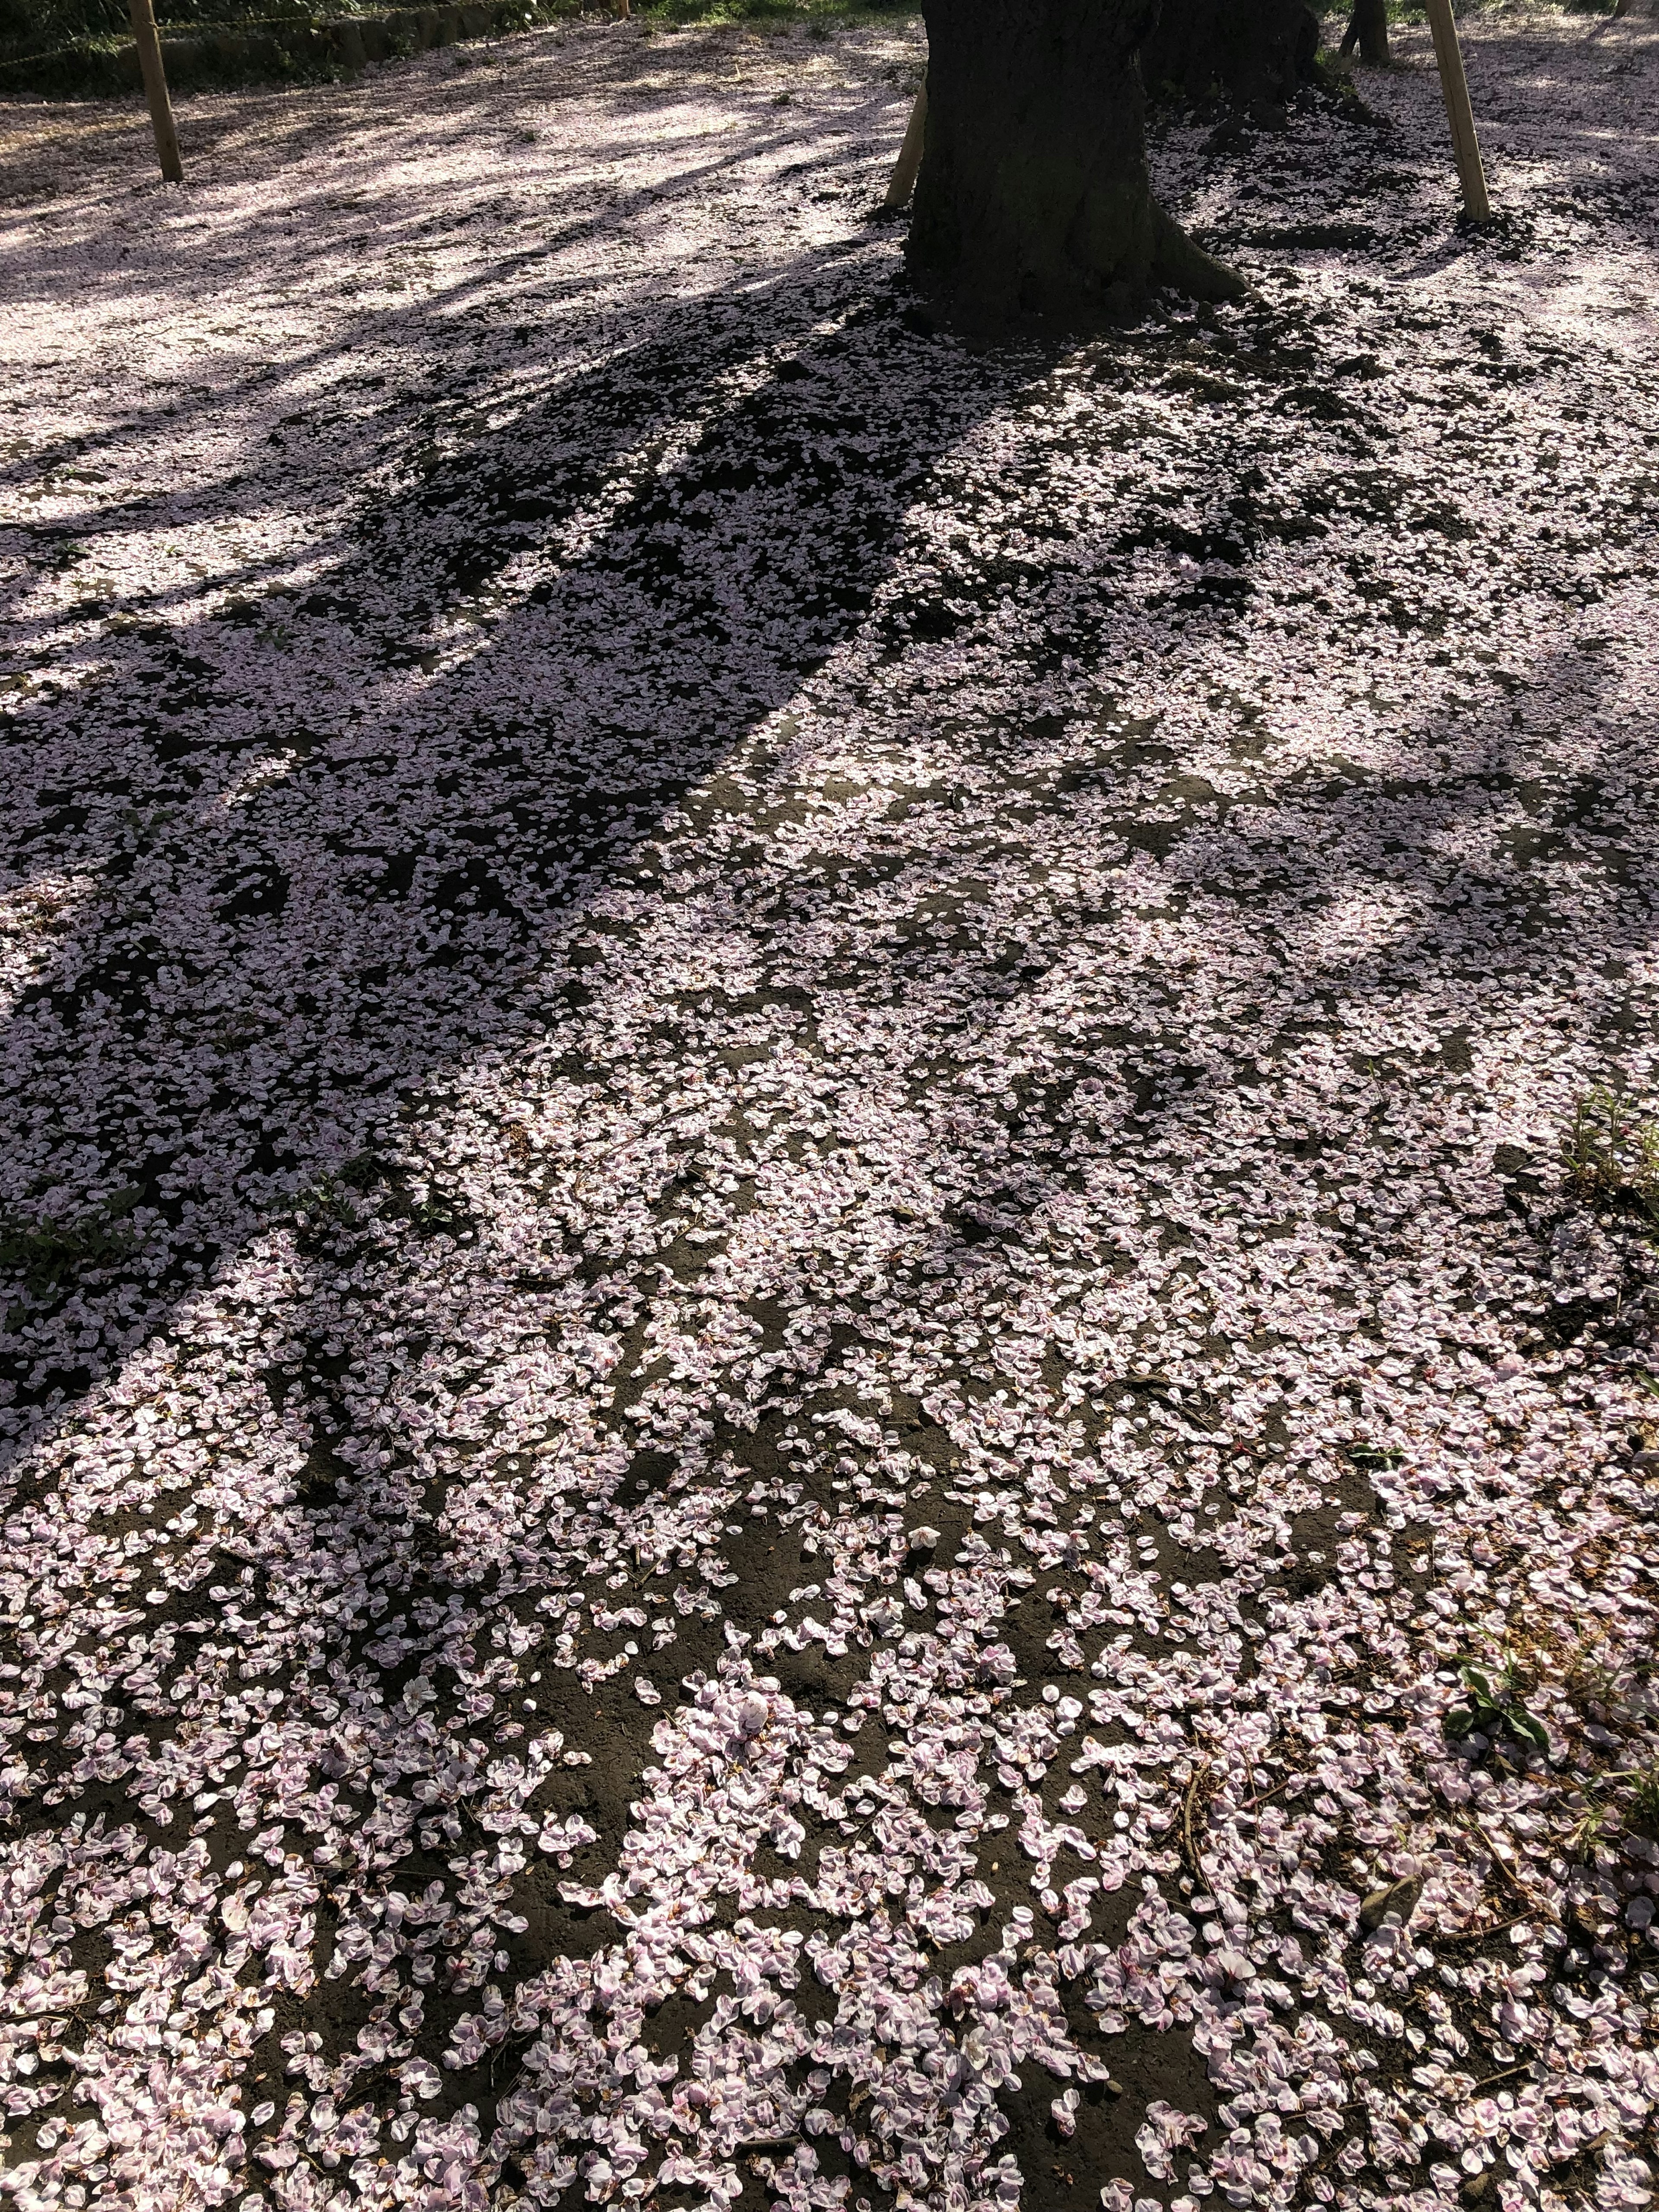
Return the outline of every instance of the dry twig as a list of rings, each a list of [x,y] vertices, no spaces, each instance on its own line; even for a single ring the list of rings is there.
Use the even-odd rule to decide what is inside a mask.
[[[1203,1877],[1198,1857],[1194,1817],[1198,1804],[1200,1787],[1211,1769],[1212,1760],[1206,1756],[1199,1761],[1193,1771],[1184,1797],[1182,1817],[1182,1851],[1183,1859],[1194,1881],[1202,1882]]]

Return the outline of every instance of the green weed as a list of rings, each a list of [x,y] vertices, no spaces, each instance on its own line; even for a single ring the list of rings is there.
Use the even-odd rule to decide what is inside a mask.
[[[359,1226],[361,1218],[337,1176],[325,1172],[301,1195],[299,1218],[302,1226],[317,1228],[325,1221],[349,1230]]]
[[[1626,1095],[1613,1085],[1595,1085],[1580,1102],[1563,1149],[1566,1189],[1572,1197],[1598,1210],[1634,1213],[1659,1224],[1659,1123],[1635,1114]]]
[[[137,1242],[136,1233],[124,1224],[143,1194],[135,1188],[117,1192],[94,1210],[72,1220],[0,1221],[0,1273],[20,1279],[30,1298],[46,1297],[65,1285],[85,1268],[104,1266],[129,1254]]]
[[[295,1243],[302,1254],[310,1258],[324,1257],[334,1246],[340,1234],[349,1235],[362,1227],[363,1218],[353,1200],[343,1175],[326,1171],[300,1194],[295,1217]]]
[[[1447,1735],[1458,1741],[1477,1731],[1490,1737],[1504,1734],[1548,1756],[1550,1747],[1547,1728],[1524,1705],[1516,1663],[1508,1657],[1495,1669],[1467,1661],[1458,1668],[1458,1678],[1465,1693],[1463,1702],[1449,1711],[1444,1721]]]
[[[1601,1843],[1610,1812],[1610,1808],[1598,1798],[1592,1797],[1584,1812],[1576,1822],[1565,1838],[1565,1850],[1568,1856],[1581,1863],[1589,1863]]]

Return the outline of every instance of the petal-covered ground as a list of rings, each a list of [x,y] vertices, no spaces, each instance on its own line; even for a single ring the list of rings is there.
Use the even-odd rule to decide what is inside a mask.
[[[899,230],[870,222],[921,61],[914,31],[777,40],[592,26],[427,59],[344,86],[185,103],[185,189],[157,186],[140,112],[13,107],[1,233],[5,683],[0,1186],[4,1456],[3,2196],[23,2208],[889,2207],[1634,2207],[1650,2201],[1659,2060],[1656,1207],[1659,24],[1510,13],[1470,19],[1470,65],[1501,223],[1456,233],[1444,122],[1420,33],[1357,113],[1313,102],[1283,131],[1181,125],[1158,155],[1170,199],[1259,289],[1236,311],[1166,310],[1084,348],[964,349],[904,289]]]

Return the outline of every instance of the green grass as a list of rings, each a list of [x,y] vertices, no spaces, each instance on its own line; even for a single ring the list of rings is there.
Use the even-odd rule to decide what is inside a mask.
[[[582,0],[466,0],[472,26],[459,27],[453,8],[437,11],[452,19],[433,35],[428,10],[407,0],[161,0],[160,28],[170,46],[169,76],[175,92],[229,84],[336,80],[352,74],[366,59],[384,60],[416,52],[427,46],[501,36],[578,12]],[[55,0],[29,15],[24,31],[17,0],[0,2],[0,89],[70,99],[133,94],[139,87],[132,40],[124,9],[108,10],[101,0]]]
[[[20,56],[47,52],[84,43],[103,46],[131,40],[131,22],[125,0],[0,0],[0,56]],[[206,24],[218,28],[268,18],[308,20],[319,15],[346,17],[372,13],[371,0],[328,0],[325,8],[308,3],[308,0],[163,0],[156,10],[164,33],[185,33]]]
[[[182,57],[175,48],[170,69],[175,91],[229,83],[331,80],[350,75],[363,62],[419,52],[425,45],[499,36],[587,11],[609,15],[607,0],[491,0],[489,26],[445,29],[434,39],[422,27],[417,0],[156,0],[161,35],[193,49]],[[137,79],[125,0],[0,0],[0,88],[52,97],[82,98],[133,93]],[[636,0],[632,15],[648,29],[669,30],[696,25],[742,24],[782,34],[800,28],[826,37],[835,25],[913,18],[917,0]],[[356,50],[342,26],[364,26]]]
[[[118,46],[131,38],[126,0],[0,0],[0,55],[40,54],[85,42]],[[374,16],[399,4],[399,0],[157,0],[156,13],[163,34],[184,35],[203,27],[219,29],[285,22],[308,23]],[[678,23],[736,21],[788,25],[916,13],[915,0],[656,0],[633,11],[648,19]]]

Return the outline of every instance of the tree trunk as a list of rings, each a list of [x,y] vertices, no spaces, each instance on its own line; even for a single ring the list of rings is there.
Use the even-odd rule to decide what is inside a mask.
[[[1152,94],[1195,100],[1223,97],[1237,105],[1255,100],[1283,101],[1314,76],[1319,39],[1319,21],[1304,0],[1165,0],[1140,52],[1143,79]]]
[[[1390,61],[1386,0],[1354,0],[1352,15],[1340,51],[1345,55],[1354,51],[1357,46],[1361,60],[1372,64],[1387,67]]]
[[[930,41],[925,145],[908,242],[908,260],[920,280],[947,294],[958,321],[993,328],[1024,313],[1085,326],[1129,311],[1154,283],[1169,282],[1200,297],[1233,297],[1246,289],[1241,279],[1202,254],[1156,204],[1147,174],[1143,124],[1143,93],[1134,52],[1147,27],[1156,0],[922,0]]]

